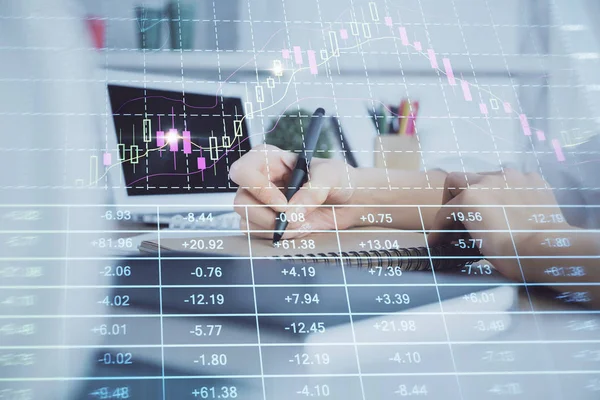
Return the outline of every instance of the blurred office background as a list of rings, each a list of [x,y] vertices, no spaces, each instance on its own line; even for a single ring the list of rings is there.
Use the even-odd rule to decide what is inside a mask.
[[[382,14],[391,15],[396,25],[401,24],[408,28],[410,42],[421,41],[424,49],[431,48],[452,59],[455,74],[483,88],[475,97],[475,106],[464,103],[460,90],[441,90],[441,75],[431,69],[426,58],[414,51],[408,52],[395,41],[372,40],[359,51],[349,50],[334,62],[340,73],[306,79],[297,86],[295,97],[357,97],[395,104],[404,96],[420,100],[423,117],[419,122],[420,149],[423,153],[423,168],[460,169],[464,167],[455,156],[459,151],[473,170],[496,169],[501,162],[535,169],[537,152],[553,151],[547,143],[537,143],[522,135],[518,121],[503,121],[493,118],[502,113],[490,103],[489,91],[515,105],[549,138],[558,138],[566,145],[582,141],[596,131],[596,123],[588,117],[597,101],[581,90],[583,84],[592,85],[589,63],[572,56],[573,53],[596,52],[598,37],[597,24],[591,24],[595,30],[577,29],[598,6],[594,1],[581,1],[570,4],[560,1],[457,1],[415,0],[399,3],[395,1],[377,2]],[[109,70],[142,71],[180,77],[183,71],[185,79],[225,80],[233,70],[238,80],[249,82],[270,73],[274,59],[280,58],[281,49],[296,45],[317,50],[328,47],[327,31],[336,20],[365,20],[365,4],[340,9],[339,2],[325,1],[253,0],[195,1],[193,47],[181,53],[170,51],[167,13],[160,33],[161,48],[139,53],[134,7],[142,5],[151,9],[166,9],[168,1],[113,0],[100,2],[81,0],[86,14],[106,19],[104,50],[98,58],[99,65]],[[360,165],[372,165],[376,133],[368,119],[357,117],[365,112],[365,102],[343,100],[329,107],[349,130],[347,140],[356,153]],[[459,120],[450,123],[447,116],[480,117],[477,102],[489,103],[491,119],[475,124]],[[387,36],[386,27],[374,23],[372,36]],[[476,151],[495,152],[496,156],[482,162]],[[561,118],[559,122],[549,123],[548,115]],[[571,29],[555,29],[558,25],[575,26]],[[342,48],[355,42],[340,40]],[[451,158],[443,151],[455,151]]]

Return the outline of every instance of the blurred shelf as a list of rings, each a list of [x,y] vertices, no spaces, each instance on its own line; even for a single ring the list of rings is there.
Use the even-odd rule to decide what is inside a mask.
[[[98,60],[100,67],[112,70],[131,71],[145,71],[149,73],[157,73],[181,75],[182,70],[191,75],[215,74],[221,72],[222,76],[236,72],[245,75],[249,73],[256,75],[257,71],[261,74],[267,70],[267,66],[255,64],[253,57],[246,54],[225,52],[223,53],[196,51],[149,50],[145,51],[137,50],[107,50],[100,53]]]
[[[281,60],[286,71],[296,68],[291,60],[284,60],[274,52],[252,54],[245,52],[223,52],[192,50],[185,51],[159,50],[142,51],[138,50],[107,50],[100,53],[98,62],[101,67],[111,70],[136,71],[145,71],[149,73],[160,73],[172,75],[181,75],[182,71],[190,75],[220,74],[223,79],[234,72],[242,76],[270,74],[275,60]],[[478,76],[509,76],[508,70],[512,76],[539,76],[545,73],[543,67],[543,56],[528,55],[496,57],[471,55],[467,57],[462,56],[450,57],[455,74],[469,76],[473,76],[473,69]],[[400,62],[395,55],[395,62],[391,63],[389,57],[363,59],[362,55],[355,53],[343,54],[339,57],[330,58],[327,62],[328,66],[335,73],[339,69],[342,76],[365,76],[365,67],[370,75],[387,76],[400,75]],[[405,75],[432,76],[437,75],[437,71],[431,68],[427,55],[414,53],[401,55],[402,71]],[[442,55],[438,55],[438,64],[442,67]],[[319,65],[323,60],[318,60]]]

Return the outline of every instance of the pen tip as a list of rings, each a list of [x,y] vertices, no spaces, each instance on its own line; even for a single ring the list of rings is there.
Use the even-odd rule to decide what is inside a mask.
[[[275,232],[273,238],[273,244],[274,244],[278,243],[281,239],[283,235],[283,234],[279,232]]]
[[[314,114],[318,114],[325,115],[325,110],[323,108],[319,107],[315,112]]]

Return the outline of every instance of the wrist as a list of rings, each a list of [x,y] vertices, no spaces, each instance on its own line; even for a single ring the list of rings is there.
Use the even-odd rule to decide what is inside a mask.
[[[349,204],[356,205],[362,205],[385,204],[375,198],[380,191],[381,186],[379,176],[382,170],[369,168],[354,168],[351,178],[352,180],[353,193],[349,201]],[[368,189],[373,187],[373,190]]]
[[[374,204],[371,193],[367,188],[375,186],[374,174],[378,171],[368,168],[353,168],[349,175],[351,180],[352,194],[346,204],[353,206],[349,207],[345,210],[345,216],[348,221],[351,221],[350,226],[358,227],[365,225],[361,221],[360,217],[366,212],[369,212],[367,207],[362,207],[360,206]]]
[[[358,226],[356,222],[360,222],[359,216],[360,208],[356,206],[360,204],[360,194],[361,190],[357,190],[357,187],[362,187],[360,169],[358,168],[348,166],[347,173],[347,177],[348,181],[346,186],[349,193],[345,198],[344,200],[338,203],[341,207],[336,208],[336,213],[338,216],[338,224],[341,229],[345,229]]]

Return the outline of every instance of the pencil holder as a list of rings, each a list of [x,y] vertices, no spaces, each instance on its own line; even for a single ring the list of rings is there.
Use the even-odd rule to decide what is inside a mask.
[[[193,20],[195,17],[196,7],[194,2],[178,0],[173,0],[168,3],[166,8],[169,21],[171,48],[175,50],[189,50],[193,49],[194,39],[194,24]]]
[[[161,48],[161,36],[163,15],[162,10],[139,6],[134,9],[135,10],[138,32],[138,44],[140,49],[151,49],[153,50]]]
[[[411,170],[419,170],[421,165],[421,158],[418,141],[416,136],[402,135],[379,135],[375,137],[374,156],[374,167],[381,168]]]

